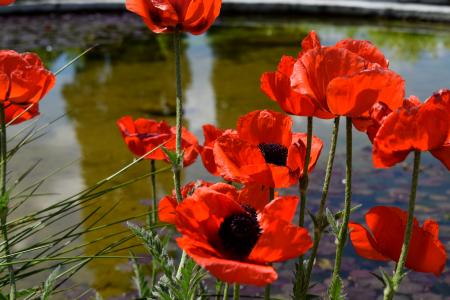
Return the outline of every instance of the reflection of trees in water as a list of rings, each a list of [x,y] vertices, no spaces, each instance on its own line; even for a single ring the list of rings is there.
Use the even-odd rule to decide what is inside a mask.
[[[164,36],[158,41],[154,39],[144,42],[136,42],[130,41],[120,46],[98,49],[84,57],[82,63],[77,65],[73,82],[64,86],[63,91],[70,119],[73,119],[78,141],[80,145],[82,158],[81,164],[83,177],[86,185],[91,186],[99,180],[112,174],[132,160],[132,155],[128,150],[116,126],[116,120],[124,115],[129,114],[135,117],[150,117],[160,119],[167,113],[172,114],[175,100],[174,69],[172,52],[163,50],[171,47],[171,36]],[[115,202],[120,201],[104,222],[109,222],[144,213],[148,208],[139,202],[150,197],[150,180],[143,180],[129,187],[109,193],[98,200],[103,212],[112,207]],[[89,266],[95,277],[93,287],[101,291],[107,291],[105,296],[117,295],[130,288],[130,275],[116,271],[117,260],[94,260]],[[124,176],[115,180],[113,185],[149,172],[150,163],[145,161],[132,169]],[[172,178],[170,173],[158,175],[159,194],[168,193],[172,187]],[[112,227],[106,232],[94,232],[84,236],[87,241],[97,239],[106,234],[125,230],[123,224]],[[114,240],[119,240],[117,238],[86,247],[87,254],[94,253]],[[85,209],[81,214],[86,217],[92,209]],[[171,115],[167,120],[174,125],[174,119]],[[183,75],[188,78],[186,70]],[[125,250],[122,255],[128,255]],[[159,167],[165,166],[162,162]],[[124,264],[126,260],[119,262]]]
[[[212,79],[216,97],[218,125],[223,128],[234,128],[239,116],[253,110],[267,108],[278,109],[277,105],[261,92],[259,80],[263,72],[275,70],[280,59],[283,54],[297,56],[301,39],[307,34],[306,30],[270,26],[268,27],[225,27],[215,28],[208,33],[214,55],[213,75]]]

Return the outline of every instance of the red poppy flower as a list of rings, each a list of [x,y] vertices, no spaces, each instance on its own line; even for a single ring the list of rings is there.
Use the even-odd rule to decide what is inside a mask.
[[[227,133],[218,138],[214,144],[214,160],[220,174],[225,180],[246,183],[256,183],[271,187],[288,187],[296,183],[303,173],[304,162],[306,153],[306,133],[291,133],[292,121],[290,117],[284,114],[267,110],[253,111],[239,119],[236,132]],[[322,142],[318,137],[313,137],[310,162],[308,172],[312,171],[317,161],[323,146]]]
[[[38,102],[43,98],[54,85],[56,80],[55,76],[49,71],[45,69],[41,60],[35,53],[26,53],[20,54],[11,50],[0,50],[0,101],[5,106],[6,123],[14,120],[13,124],[17,124],[34,117],[39,114]]]
[[[315,102],[310,97],[306,97],[294,91],[291,87],[291,78],[296,58],[289,56],[283,56],[280,61],[277,71],[264,73],[261,77],[261,89],[268,97],[277,102],[284,111],[290,114],[301,116],[314,116],[319,118],[328,119],[333,118],[334,115],[324,110]],[[308,50],[321,47],[319,38],[313,30],[302,42],[302,50],[299,54],[299,58]]]
[[[365,217],[369,230],[359,224],[352,222],[349,223],[350,237],[352,243],[358,255],[372,260],[385,261],[393,260],[398,263],[404,238],[405,229],[407,221],[407,212],[395,207],[378,206],[369,210]],[[430,219],[425,221],[421,228],[414,217],[411,242],[406,262],[406,267],[415,271],[435,274],[437,277],[441,274],[445,267],[447,256],[446,251],[438,236],[439,226],[435,221]]]
[[[382,102],[392,109],[401,106],[404,95],[404,80],[396,73],[387,69],[388,63],[381,51],[367,41],[349,39],[340,41],[336,45],[323,47],[317,37],[308,36],[306,42],[307,48],[302,51],[293,68],[290,79],[292,89],[298,99],[308,99],[318,107],[315,111],[320,110],[335,116],[345,116],[356,118],[365,115],[375,103]],[[303,105],[303,103],[290,103],[291,107]]]
[[[124,116],[116,122],[126,143],[130,151],[135,155],[140,157],[164,143],[164,147],[170,150],[175,150],[176,142],[175,138],[176,134],[176,127],[171,127],[164,121],[158,122],[154,120],[141,118],[134,120],[129,116]],[[184,166],[188,166],[194,162],[198,154],[197,150],[198,144],[196,137],[183,127],[182,136],[182,148],[184,152]],[[146,159],[170,161],[162,149],[159,148],[146,156]]]
[[[178,204],[175,190],[173,190],[172,195],[168,195],[161,199],[158,206],[158,219],[162,222],[171,224],[175,224],[176,217],[175,216],[175,211]],[[197,181],[191,182],[182,187],[181,192],[183,200],[184,199],[189,196],[192,195],[195,190],[200,187],[208,187],[214,184],[212,183],[201,180]]]
[[[256,194],[244,193],[236,190],[233,186],[222,183],[208,188],[204,187],[197,189],[192,196],[181,203],[176,210],[176,228],[183,236],[177,239],[178,244],[196,263],[205,268],[216,277],[224,282],[246,284],[261,286],[268,284],[277,279],[277,274],[273,267],[269,264],[294,258],[305,253],[313,245],[306,229],[291,224],[298,202],[298,197],[278,197],[269,203],[267,196],[260,197]]]
[[[216,176],[220,176],[220,173],[215,162],[214,157],[213,150],[215,142],[218,138],[225,134],[232,133],[236,133],[236,131],[228,129],[229,130],[222,130],[210,124],[207,124],[202,126],[203,131],[204,135],[204,142],[203,146],[199,147],[199,151],[201,155],[202,161],[205,167],[211,174]]]
[[[0,6],[6,6],[11,4],[15,2],[15,0],[0,0]]]
[[[172,32],[177,28],[184,32],[189,32],[196,35],[204,33],[213,23],[220,13],[222,0],[187,0],[183,1],[171,0],[126,0],[126,8],[130,11],[135,13],[141,17],[150,30],[156,33]]]
[[[382,168],[390,167],[406,159],[407,155],[412,151],[429,151],[438,159],[450,170],[450,90],[441,90],[434,94],[422,104],[413,96],[400,108],[394,111],[384,118],[373,142],[373,159],[375,167]]]

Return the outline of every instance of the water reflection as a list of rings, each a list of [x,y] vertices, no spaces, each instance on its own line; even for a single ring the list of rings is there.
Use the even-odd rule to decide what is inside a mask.
[[[392,68],[406,78],[408,93],[414,93],[424,99],[436,89],[447,86],[450,75],[450,47],[448,29],[428,25],[388,23],[383,25],[359,23],[309,20],[284,22],[279,21],[257,22],[245,20],[224,20],[225,26],[214,27],[207,35],[185,37],[183,54],[186,124],[202,141],[201,124],[212,123],[223,128],[234,127],[239,116],[252,110],[266,108],[279,109],[259,90],[259,78],[262,72],[275,69],[282,54],[296,55],[302,38],[311,29],[318,31],[325,45],[349,36],[369,39],[382,48],[390,59]],[[52,118],[62,111],[66,111],[68,116],[59,134],[52,138],[54,145],[66,144],[64,157],[82,157],[77,172],[67,173],[59,179],[58,186],[65,194],[66,186],[61,183],[73,182],[72,187],[88,186],[111,174],[132,159],[117,130],[115,121],[126,113],[136,117],[148,117],[167,120],[174,125],[174,70],[170,36],[154,37],[132,18],[120,16],[121,26],[117,25],[118,17],[107,15],[104,22],[109,26],[114,23],[114,30],[101,29],[102,18],[95,19],[99,34],[86,29],[90,40],[96,40],[98,34],[104,41],[112,31],[114,42],[102,46],[83,58],[81,62],[66,72],[42,109],[45,116]],[[374,171],[371,166],[370,145],[364,135],[355,133],[355,203],[363,203],[365,208],[354,215],[358,220],[367,207],[380,203],[406,205],[405,191],[409,184],[409,171],[400,167],[387,171]],[[438,202],[441,208],[449,208],[441,198],[448,199],[450,176],[433,160],[426,156],[419,212],[422,221],[427,215],[447,224],[441,229],[444,242],[448,244],[450,240],[450,227],[446,216],[442,216],[435,207]],[[96,260],[87,267],[92,276],[78,276],[77,281],[91,285],[105,296],[117,296],[131,288],[131,277],[125,261]],[[147,206],[143,204],[150,194],[150,184],[145,180],[130,187],[113,192],[99,200],[105,211],[118,202],[107,220],[113,220],[145,212]],[[12,30],[16,35],[34,25],[34,35],[18,42],[9,33],[0,37],[0,43],[11,48],[45,51],[48,45],[42,42],[38,22],[31,18],[15,20],[9,17],[0,19],[1,30]],[[338,208],[343,196],[343,134],[341,134],[335,173],[332,184],[330,204],[334,209]],[[56,55],[51,53],[47,56],[48,62],[57,66],[66,55],[81,52],[72,39],[63,41],[53,39],[48,42]],[[358,259],[349,246],[343,269],[355,278],[368,274],[363,270],[373,270],[375,265]],[[321,248],[322,258],[314,278],[321,281],[328,275],[333,244],[332,239]],[[312,208],[315,211],[322,181],[325,155],[322,155],[321,164],[313,174],[310,196]],[[34,155],[20,162],[24,165],[29,164],[33,157],[41,157],[46,161],[54,161],[55,150],[51,144],[30,148]],[[274,288],[277,293],[288,295],[290,290],[290,271],[280,268],[281,278]],[[368,276],[365,292],[357,290],[358,285],[349,281],[350,298],[361,293],[371,300],[376,286]],[[185,171],[185,181],[199,178],[212,179],[198,162]],[[158,175],[158,193],[161,197],[172,189],[171,174]],[[316,120],[315,131],[327,143],[331,122]],[[144,162],[113,183],[118,183],[146,172],[149,164]],[[450,276],[447,272],[439,281],[432,279],[431,283],[445,292],[449,290],[445,282]],[[424,283],[423,278],[417,281],[410,281],[422,292],[438,292]],[[81,34],[78,27],[65,25],[65,30],[70,34]],[[295,117],[297,129],[305,130],[304,120]],[[102,245],[86,247],[86,254],[95,253]],[[46,22],[53,29],[65,16]],[[97,232],[85,236],[86,241],[100,238]],[[86,217],[91,211],[86,209],[80,217]],[[124,230],[123,225],[117,225],[113,230]],[[65,138],[58,141],[57,136]]]

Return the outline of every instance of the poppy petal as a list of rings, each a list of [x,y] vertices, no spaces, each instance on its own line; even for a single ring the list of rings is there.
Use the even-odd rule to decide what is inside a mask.
[[[246,284],[259,286],[263,286],[271,283],[277,279],[277,274],[272,266],[258,264],[254,264],[250,262],[244,262],[232,260],[228,260],[211,254],[211,253],[182,240],[177,239],[177,242],[181,248],[185,250],[188,255],[199,265],[207,269],[210,273],[223,282],[232,283]]]
[[[447,142],[447,143],[440,147],[434,150],[430,151],[432,155],[442,162],[447,169],[448,170],[450,171],[450,141]]]
[[[317,48],[308,51],[299,58],[295,64],[291,79],[291,85],[294,91],[310,98],[317,102],[324,110],[328,110],[328,106],[326,98],[326,90],[328,85],[334,78],[339,77],[352,75],[358,73],[366,68],[366,64],[365,60],[356,54],[349,51],[343,48],[329,47]]]
[[[379,65],[383,68],[388,68],[389,62],[381,51],[369,41],[361,40],[346,39],[340,41],[336,43],[336,47],[344,48],[354,53],[355,53],[372,63],[375,63]]]
[[[330,111],[336,115],[354,117],[358,117],[369,110],[377,101],[382,101],[387,104],[392,110],[401,106],[404,98],[404,81],[402,77],[391,71],[379,68],[361,72],[355,75],[347,77],[339,77],[332,80],[329,84],[327,90],[327,98]]]
[[[350,239],[358,255],[365,258],[373,260],[384,261],[390,260],[390,258],[385,256],[378,251],[376,247],[376,242],[372,236],[368,231],[368,230],[359,224],[350,222],[348,227],[350,231]]]
[[[275,219],[279,219],[291,223],[294,217],[299,201],[298,197],[292,196],[286,196],[280,197],[274,199],[269,203],[265,207],[262,214],[267,215]]]
[[[249,256],[249,260],[268,263],[284,261],[304,254],[312,247],[312,241],[306,229],[301,227],[295,226],[285,221],[272,216],[263,214],[260,221],[263,231],[252,251]]]
[[[270,193],[270,187],[262,185],[252,183],[254,184],[247,184],[238,192],[238,196],[237,201],[241,204],[246,204],[260,212],[264,210],[265,207],[269,201]]]
[[[230,134],[226,134],[218,139],[214,145],[214,158],[222,177],[229,181],[234,181],[246,183],[251,181],[250,180],[249,174],[244,171],[245,166],[251,166],[250,170],[254,170],[258,169],[257,166],[267,169],[265,160],[258,147],[252,145],[247,142],[240,139],[236,135]]]
[[[158,219],[162,222],[168,223],[171,224],[175,224],[176,216],[176,208],[178,204],[175,198],[170,196],[165,196],[164,198],[160,200],[158,207]]]
[[[292,125],[292,121],[290,117],[284,114],[268,110],[258,110],[249,113],[238,119],[237,130],[240,138],[254,145],[265,143],[273,144],[272,143],[283,145],[287,147],[291,144],[292,135],[291,131]]]

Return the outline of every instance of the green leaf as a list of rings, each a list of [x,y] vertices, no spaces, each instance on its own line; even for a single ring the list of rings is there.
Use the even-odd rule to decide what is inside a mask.
[[[132,261],[133,273],[134,273],[133,280],[136,287],[138,291],[138,294],[140,298],[146,298],[150,296],[150,289],[148,283],[145,278],[145,275],[136,258],[133,252],[130,251],[130,256],[132,256],[131,263]]]
[[[338,224],[333,213],[327,208],[326,210],[326,214],[327,220],[332,229],[333,233],[336,237],[339,235],[339,231]]]
[[[59,274],[61,267],[62,266],[57,266],[57,268],[51,273],[47,279],[44,284],[43,290],[40,299],[43,300],[49,300],[54,288],[56,281],[57,277]]]

